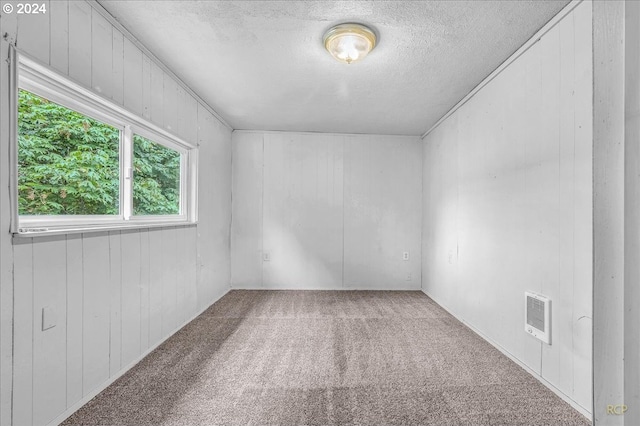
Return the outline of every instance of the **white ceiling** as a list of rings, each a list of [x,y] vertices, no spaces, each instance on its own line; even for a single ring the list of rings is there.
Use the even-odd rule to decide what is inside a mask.
[[[247,129],[421,135],[556,14],[568,1],[217,1],[129,1],[99,0],[100,4],[214,109],[235,129]],[[379,44],[363,62],[350,65],[337,62],[325,51],[322,42],[323,33],[335,23],[355,21],[372,26],[379,35]]]

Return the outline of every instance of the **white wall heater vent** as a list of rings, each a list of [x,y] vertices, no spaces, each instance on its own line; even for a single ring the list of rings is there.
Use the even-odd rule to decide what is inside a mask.
[[[548,344],[551,344],[551,302],[547,297],[531,292],[525,292],[525,331],[529,334]]]

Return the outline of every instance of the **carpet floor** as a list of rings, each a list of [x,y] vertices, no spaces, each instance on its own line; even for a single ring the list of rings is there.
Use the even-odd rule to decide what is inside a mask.
[[[311,424],[532,425],[587,425],[591,423],[526,372],[420,292],[362,291],[236,291],[229,293],[146,357],[132,369],[65,421],[64,425],[118,425]]]

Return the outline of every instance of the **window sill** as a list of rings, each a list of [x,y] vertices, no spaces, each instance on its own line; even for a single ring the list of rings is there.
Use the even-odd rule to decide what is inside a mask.
[[[16,238],[27,238],[43,236],[48,236],[84,233],[89,233],[115,231],[147,229],[152,228],[183,227],[189,227],[196,226],[198,222],[188,221],[155,221],[151,222],[135,221],[126,223],[112,223],[101,225],[58,226],[36,226],[19,228],[18,232],[14,232],[13,235]]]

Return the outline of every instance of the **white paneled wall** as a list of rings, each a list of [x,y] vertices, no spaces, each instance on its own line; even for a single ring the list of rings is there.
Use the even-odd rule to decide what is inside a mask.
[[[640,322],[640,249],[640,183],[637,178],[640,173],[640,4],[635,2],[625,4],[625,87],[625,197],[624,204],[625,210],[624,269],[624,328],[618,332],[624,332],[624,401],[628,407],[640,407],[640,330],[637,326]],[[608,375],[608,368],[599,369],[598,355],[594,355],[594,382],[603,383],[602,375],[609,381],[617,381],[617,375]],[[626,412],[624,421],[628,424],[640,424],[640,410],[635,409]],[[612,397],[608,393],[598,396],[598,401],[603,401]],[[594,341],[598,342],[603,338],[594,333]],[[618,80],[614,84],[621,84]],[[598,286],[596,279],[594,286]],[[596,14],[595,20],[599,20]],[[618,309],[618,315],[622,312]]]
[[[264,150],[262,133],[234,131],[232,135],[233,164],[232,171],[233,199],[232,204],[231,255],[232,287],[245,288],[260,287],[262,283],[262,236],[263,198],[262,194],[263,170],[263,158]]]
[[[424,140],[423,212],[423,291],[519,361],[587,412],[591,411],[592,247],[592,82],[591,3],[583,2],[537,42],[428,135]],[[524,291],[535,291],[552,299],[552,345],[543,344],[524,332]]]
[[[5,188],[0,194],[0,425],[10,425],[12,416],[13,368],[13,337],[14,329],[19,330],[18,324],[14,328],[13,307],[13,249],[9,232],[11,221],[11,210],[7,189],[9,184],[9,156],[4,154],[8,153],[9,129],[9,99],[4,88],[9,87],[9,80],[8,67],[0,66],[0,96],[0,160],[0,188]],[[9,54],[9,44],[15,40],[17,21],[14,16],[9,18],[3,14],[0,18],[0,33],[8,36],[0,38],[0,58],[7,58]]]
[[[18,49],[96,92],[188,141],[199,144],[199,220],[198,225],[30,238],[12,238],[9,234],[8,191],[0,193],[2,209],[2,350],[2,401],[1,424],[44,425],[70,413],[228,290],[230,274],[229,233],[231,214],[231,131],[217,120],[213,114],[126,36],[101,15],[100,8],[85,1],[45,1],[48,13],[44,15],[2,15],[2,33],[7,32],[9,41],[16,40]],[[1,151],[7,153],[9,140],[4,123],[8,121],[7,94],[3,90],[1,102]],[[42,332],[42,310],[46,306],[55,312],[56,326]],[[11,382],[11,323],[13,327],[13,392]],[[3,154],[1,181],[6,188],[5,158]],[[6,88],[7,68],[2,66],[2,85]],[[6,57],[8,43],[2,40],[2,56]],[[7,321],[7,306],[14,319]],[[13,270],[13,279],[4,272]]]
[[[306,133],[233,131],[233,163],[232,288],[357,289],[420,289],[421,187],[421,147],[419,138],[399,136],[345,135]],[[411,253],[408,261],[403,260],[404,251]]]
[[[343,271],[342,259],[343,255],[343,144],[341,138],[327,137],[320,134],[280,134],[268,133],[264,135],[262,245],[263,253],[270,255],[270,261],[263,261],[263,286],[270,288],[334,288],[341,284]]]
[[[413,139],[383,136],[361,136],[349,135],[344,137],[344,248],[345,255],[344,287],[380,289],[401,288],[420,288],[421,273],[420,269],[421,247],[421,160]],[[409,260],[403,260],[404,251],[409,254]]]

